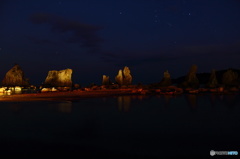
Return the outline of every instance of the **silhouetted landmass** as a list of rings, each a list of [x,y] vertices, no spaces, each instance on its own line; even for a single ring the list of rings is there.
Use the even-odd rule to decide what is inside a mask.
[[[221,84],[225,84],[222,82],[223,74],[225,73],[229,70],[231,70],[236,73],[239,74],[240,74],[240,69],[236,69],[230,68],[229,69],[216,71],[216,78],[220,85]],[[211,75],[210,71],[209,73],[197,73],[196,75],[198,79],[200,84],[203,85],[204,83],[204,85],[208,83]],[[180,84],[185,81],[186,76],[181,76],[181,77],[173,79],[172,80],[173,83],[176,84]]]

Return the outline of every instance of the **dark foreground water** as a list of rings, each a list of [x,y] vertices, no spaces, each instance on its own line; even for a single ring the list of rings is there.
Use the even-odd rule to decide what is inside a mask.
[[[209,95],[183,95],[175,97],[169,96],[124,96],[101,98],[91,98],[81,99],[73,101],[54,102],[0,102],[0,158],[5,157],[25,158],[29,157],[34,158],[56,158],[60,157],[69,158],[137,158],[163,158],[183,156],[186,158],[210,158],[209,154],[210,150],[221,151],[240,151],[240,100],[239,95]]]

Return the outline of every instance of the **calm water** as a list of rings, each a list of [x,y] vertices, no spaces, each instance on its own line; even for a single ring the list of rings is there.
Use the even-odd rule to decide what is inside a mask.
[[[240,152],[240,100],[239,95],[183,95],[174,97],[168,96],[121,96],[102,98],[89,98],[72,101],[30,102],[0,102],[0,155],[10,156],[18,158],[22,156],[37,158],[47,158],[63,156],[67,158],[74,158],[74,156],[85,158],[156,158],[177,156],[196,157],[210,156],[209,154],[210,150],[232,150]]]

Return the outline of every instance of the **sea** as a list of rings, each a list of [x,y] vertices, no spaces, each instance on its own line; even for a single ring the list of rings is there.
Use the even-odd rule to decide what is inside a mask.
[[[118,96],[95,98],[82,98],[71,100],[40,101],[22,102],[1,102],[0,96],[0,158],[56,158],[60,157],[69,158],[94,158],[98,159],[105,158],[117,159],[138,158],[177,158],[181,157],[188,158],[206,158],[211,157],[210,151],[235,151],[240,152],[240,94],[234,94],[222,95],[220,94],[183,94],[178,96],[166,95],[142,95]]]

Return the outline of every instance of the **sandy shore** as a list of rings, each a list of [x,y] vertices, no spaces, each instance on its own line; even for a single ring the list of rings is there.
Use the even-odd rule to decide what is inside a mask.
[[[59,92],[49,92],[41,93],[23,94],[5,95],[0,96],[0,102],[11,102],[30,101],[51,101],[53,100],[57,101],[68,100],[72,100],[81,98],[96,97],[102,97],[118,95],[130,95],[135,94],[137,93],[132,93],[132,90],[128,89],[118,89],[114,90],[103,90],[85,91],[77,91]]]

